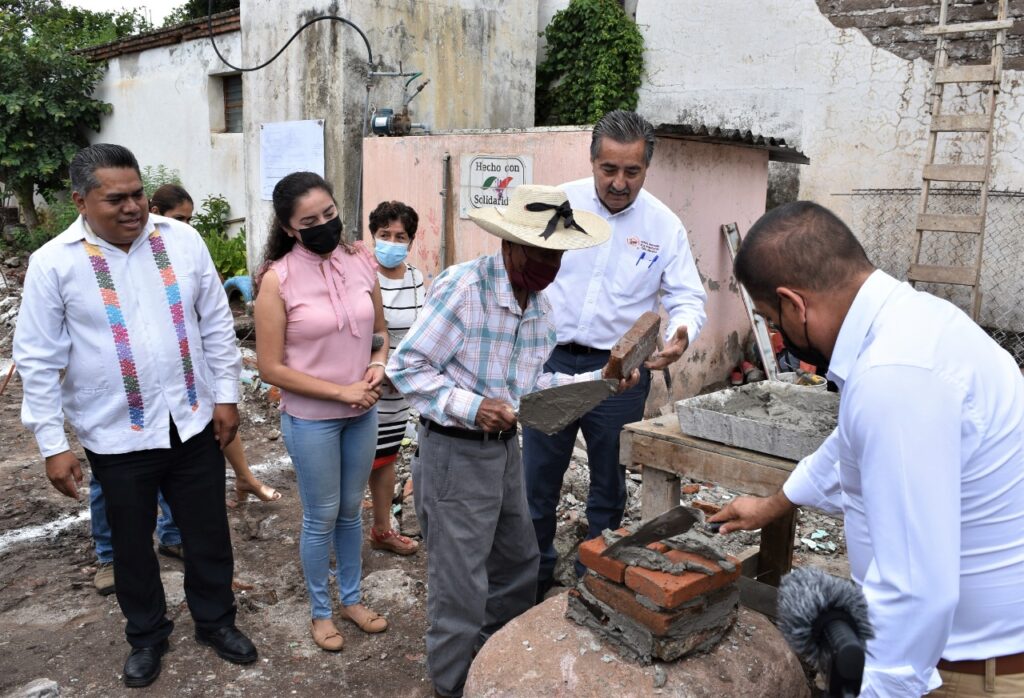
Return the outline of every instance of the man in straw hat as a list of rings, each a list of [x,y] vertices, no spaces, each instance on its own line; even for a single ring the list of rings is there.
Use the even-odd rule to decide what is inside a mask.
[[[428,549],[428,669],[437,695],[460,696],[473,654],[493,632],[534,603],[539,556],[525,496],[515,411],[522,396],[538,389],[601,377],[601,369],[578,375],[543,373],[543,365],[557,341],[543,289],[557,276],[563,251],[600,245],[609,239],[610,226],[595,214],[573,211],[563,190],[553,187],[525,184],[512,191],[507,209],[483,209],[469,214],[478,225],[502,239],[500,252],[446,269],[433,283],[420,316],[390,360],[386,374],[421,416],[418,451],[412,465],[416,507]],[[626,390],[638,380],[638,373],[619,385]]]
[[[600,368],[608,359],[610,349],[644,312],[663,306],[668,316],[664,348],[649,359],[635,388],[615,396],[551,437],[531,428],[523,430],[524,465],[528,500],[541,555],[538,585],[538,601],[552,584],[557,555],[553,546],[556,527],[556,511],[564,476],[574,450],[578,431],[582,431],[587,447],[590,481],[587,503],[588,538],[598,537],[604,529],[619,528],[626,501],[625,468],[619,463],[619,436],[623,425],[642,419],[650,385],[650,371],[663,369],[679,359],[697,337],[706,317],[704,307],[706,297],[681,219],[643,187],[656,142],[652,125],[635,112],[616,110],[605,115],[593,128],[590,154],[593,176],[563,185],[577,216],[589,211],[607,221],[612,230],[610,244],[566,254],[560,275],[549,290],[558,342],[544,369],[572,373]],[[577,573],[584,569],[577,561]]]

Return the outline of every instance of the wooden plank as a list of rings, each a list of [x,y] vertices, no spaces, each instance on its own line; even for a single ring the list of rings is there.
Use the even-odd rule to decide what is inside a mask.
[[[916,282],[948,284],[969,286],[973,286],[977,284],[978,269],[971,267],[958,267],[916,264],[911,264],[908,273],[908,280]]]
[[[987,178],[987,167],[979,165],[933,164],[924,166],[923,178],[927,180],[938,181],[971,182],[984,182]]]
[[[935,132],[987,132],[991,124],[991,120],[988,114],[973,114],[951,115],[947,114],[933,116],[930,128]]]
[[[960,83],[995,83],[996,70],[994,65],[988,64],[981,65],[958,65],[941,67],[935,70],[935,80],[937,84]]]
[[[796,509],[762,528],[761,533],[760,552],[758,558],[757,579],[773,586],[778,586],[783,575],[789,572],[792,567],[796,518]]]
[[[929,27],[925,27],[921,32],[925,35],[946,36],[958,34],[978,32],[995,31],[1003,30],[1012,28],[1013,24],[1013,19],[1005,19],[1003,20],[991,20],[950,24]]]
[[[653,468],[704,481],[710,481],[741,492],[763,496],[774,494],[790,475],[794,462],[788,462],[789,468],[775,467],[753,462],[749,459],[731,457],[720,453],[698,449],[643,435],[634,435],[631,458],[644,464],[644,477]]]
[[[980,216],[962,215],[930,214],[919,214],[917,224],[917,230],[941,231],[963,233],[982,233],[984,219]]]
[[[644,469],[641,493],[641,519],[646,521],[659,515],[680,504],[681,495],[679,475],[651,466]]]
[[[681,431],[678,419],[674,414],[627,424],[623,429],[623,434],[642,436],[664,440],[678,446],[705,451],[738,459],[744,459],[757,464],[791,471],[795,461],[736,447],[685,434]],[[623,464],[628,454],[623,450],[620,454]]]
[[[777,587],[749,577],[742,576],[737,579],[737,584],[740,594],[739,600],[741,605],[769,617],[774,620],[777,616],[777,599],[778,591]]]

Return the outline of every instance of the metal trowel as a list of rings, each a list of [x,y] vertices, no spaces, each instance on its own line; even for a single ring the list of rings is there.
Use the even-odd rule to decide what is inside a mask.
[[[527,394],[521,398],[518,419],[524,425],[538,430],[547,435],[554,435],[594,408],[605,399],[615,394],[618,384],[617,380],[606,379],[575,383],[546,389]]]
[[[704,517],[703,512],[695,508],[679,505],[659,515],[644,523],[633,533],[623,537],[605,549],[600,555],[609,556],[619,549],[630,547],[638,547],[686,532],[695,524],[703,521]]]

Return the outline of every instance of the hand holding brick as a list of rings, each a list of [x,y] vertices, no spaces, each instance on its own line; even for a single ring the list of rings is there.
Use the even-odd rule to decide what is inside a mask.
[[[647,360],[656,349],[661,319],[655,312],[645,312],[611,349],[609,360],[605,370],[605,377],[622,380],[626,379]]]

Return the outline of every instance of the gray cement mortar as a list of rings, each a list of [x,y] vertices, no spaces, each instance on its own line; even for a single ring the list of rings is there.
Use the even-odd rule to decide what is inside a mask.
[[[536,429],[547,435],[556,434],[584,414],[615,393],[619,382],[612,380],[598,380],[581,382],[547,389],[528,394],[522,397],[518,417],[522,424]]]
[[[837,395],[811,388],[770,381],[764,381],[676,402],[676,409],[682,433],[737,447],[794,460],[798,460],[815,451],[837,425],[839,400]]]

